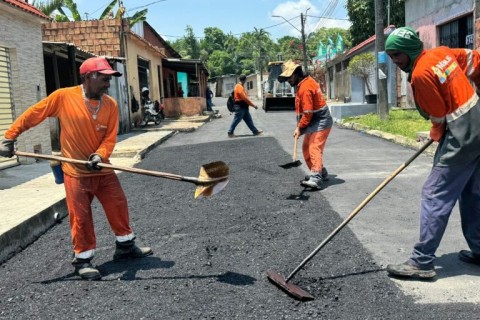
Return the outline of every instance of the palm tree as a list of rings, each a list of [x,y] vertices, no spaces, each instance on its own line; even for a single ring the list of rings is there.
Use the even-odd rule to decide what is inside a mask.
[[[118,9],[115,15],[113,14],[113,10],[116,5],[118,2],[117,0],[113,0],[105,9],[102,13],[99,18],[99,20],[109,19],[113,17],[116,19],[121,19],[123,16],[125,12],[125,7],[122,6],[118,8]],[[148,11],[148,9],[144,9],[135,13],[132,17],[127,17],[128,22],[130,27],[131,27],[138,22],[147,20],[146,19],[146,15]]]
[[[36,7],[45,14],[53,18],[58,22],[63,22],[70,21],[70,18],[66,14],[63,9],[63,7],[67,8],[71,13],[74,21],[78,21],[82,20],[75,3],[71,0],[49,0],[44,2],[42,1],[35,1],[31,4]]]
[[[45,14],[54,18],[57,22],[76,21],[82,21],[81,15],[78,11],[76,3],[72,0],[58,0],[36,1],[34,0],[32,4]],[[110,19],[113,17],[117,19],[122,18],[125,12],[125,8],[123,6],[118,9],[116,14],[113,16],[113,9],[118,2],[117,0],[113,0],[107,6],[99,18],[99,20]],[[134,25],[135,23],[146,20],[146,15],[149,9],[145,9],[135,13],[132,17],[127,17],[130,27]],[[68,9],[71,13],[72,19],[65,13],[64,8]]]

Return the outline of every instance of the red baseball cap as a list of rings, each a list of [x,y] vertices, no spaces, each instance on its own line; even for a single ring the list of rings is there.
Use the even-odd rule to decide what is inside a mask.
[[[83,75],[87,73],[96,72],[102,74],[115,76],[117,77],[122,75],[121,73],[117,71],[112,69],[112,68],[108,62],[104,57],[94,57],[86,60],[81,64],[80,69],[80,74]]]

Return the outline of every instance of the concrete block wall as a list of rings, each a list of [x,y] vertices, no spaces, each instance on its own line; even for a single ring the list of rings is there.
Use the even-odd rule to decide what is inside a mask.
[[[53,22],[44,24],[42,28],[44,41],[50,41],[72,43],[76,46],[85,51],[93,53],[97,55],[120,57],[121,55],[120,37],[121,33],[121,20],[113,19],[105,20],[74,21],[68,22]]]
[[[12,80],[12,94],[14,106],[14,116],[18,118],[26,109],[46,96],[45,73],[44,68],[41,23],[46,21],[44,19],[32,18],[32,15],[18,10],[4,9],[0,8],[0,41],[0,46],[8,48],[10,56]],[[51,149],[49,120],[44,122],[22,134],[17,140],[17,147],[19,151],[50,153]],[[34,159],[21,157],[21,163],[31,163],[35,161]]]

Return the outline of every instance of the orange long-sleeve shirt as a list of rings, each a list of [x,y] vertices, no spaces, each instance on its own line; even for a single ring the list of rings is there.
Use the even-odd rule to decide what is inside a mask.
[[[298,127],[303,130],[310,132],[318,131],[332,127],[333,122],[324,97],[319,84],[310,76],[306,76],[298,85],[295,100],[295,108],[298,119],[299,117]]]
[[[15,139],[23,132],[39,124],[48,117],[55,117],[59,118],[61,129],[60,138],[62,157],[85,160],[93,153],[100,154],[104,163],[109,163],[109,158],[115,146],[119,119],[117,103],[114,99],[107,95],[103,95],[101,108],[94,119],[83,98],[81,85],[57,90],[47,97],[29,108],[20,116],[4,134],[6,139]],[[112,170],[104,168],[100,171],[89,171],[82,165],[67,163],[62,163],[62,169],[65,174],[76,177],[88,175],[102,175],[110,173]],[[90,100],[89,104],[93,106],[98,105],[98,101]]]
[[[256,105],[249,99],[244,87],[241,83],[237,83],[234,88],[234,98],[235,102],[242,101],[243,101],[248,104],[246,105],[252,106]]]
[[[470,83],[469,79],[473,81],[478,88],[480,88],[480,56],[478,52],[474,50],[464,49],[453,49],[446,47],[439,47],[432,49],[423,51],[415,62],[412,73],[411,82],[415,100],[419,107],[429,115],[432,123],[432,128],[430,132],[431,138],[437,141],[442,137],[447,125],[467,112],[477,103],[478,99],[474,89]]]

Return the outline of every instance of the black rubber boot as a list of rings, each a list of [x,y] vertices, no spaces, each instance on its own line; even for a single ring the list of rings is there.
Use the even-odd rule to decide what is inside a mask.
[[[130,241],[120,242],[116,241],[116,247],[113,259],[115,261],[120,261],[140,258],[154,254],[150,247],[143,247],[141,248],[135,245],[135,240],[128,240]]]
[[[475,254],[468,250],[461,250],[459,253],[459,259],[464,262],[477,265],[480,265],[480,255]]]
[[[99,280],[101,279],[101,275],[98,269],[97,269],[92,265],[91,260],[92,259],[82,259],[75,257],[73,258],[72,265],[74,266],[75,270],[75,274],[79,275],[82,279],[87,280]]]

